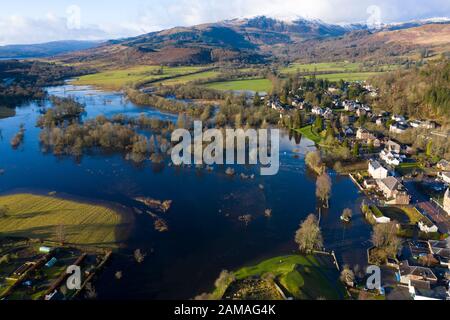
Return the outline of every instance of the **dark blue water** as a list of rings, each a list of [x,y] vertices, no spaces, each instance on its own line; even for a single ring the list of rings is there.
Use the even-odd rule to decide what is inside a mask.
[[[237,176],[231,177],[224,175],[225,167],[218,167],[212,172],[190,168],[178,168],[147,163],[139,167],[125,160],[122,155],[86,155],[78,162],[69,157],[59,157],[42,153],[38,142],[39,129],[34,127],[40,111],[36,102],[18,108],[15,117],[0,120],[2,136],[0,143],[0,168],[5,170],[4,175],[0,176],[0,193],[11,192],[18,190],[54,191],[88,199],[112,202],[131,207],[136,206],[135,197],[140,196],[173,200],[172,209],[162,217],[168,222],[170,232],[160,233],[154,230],[152,218],[145,214],[135,216],[136,222],[126,247],[116,255],[95,285],[100,298],[125,299],[159,299],[192,298],[198,294],[212,289],[214,281],[223,269],[232,270],[265,258],[295,252],[294,234],[300,223],[309,213],[317,213],[315,195],[315,177],[305,168],[304,154],[314,148],[311,141],[283,135],[281,139],[280,154],[281,167],[277,176],[262,177],[257,174],[254,180],[244,180]],[[364,265],[371,228],[364,221],[359,211],[361,196],[348,178],[333,176],[333,193],[329,210],[321,213],[321,223],[327,249],[336,251],[339,262]],[[144,113],[148,116],[171,120],[178,118],[151,108],[138,107],[128,101],[119,93],[95,91],[86,87],[63,86],[49,89],[49,93],[62,96],[71,94],[86,105],[86,119],[102,114],[108,116],[121,113],[131,116]],[[21,123],[26,124],[25,140],[18,150],[12,150],[9,141],[18,130]],[[354,210],[352,223],[344,226],[339,219],[343,209],[348,207]],[[138,248],[147,253],[144,263],[137,265],[131,253]],[[255,219],[247,226],[238,220],[238,216],[250,213]],[[259,173],[254,167],[236,167],[236,173]],[[264,209],[272,209],[273,213],[271,218],[264,217]],[[123,278],[119,280],[114,279],[114,272],[123,271]]]

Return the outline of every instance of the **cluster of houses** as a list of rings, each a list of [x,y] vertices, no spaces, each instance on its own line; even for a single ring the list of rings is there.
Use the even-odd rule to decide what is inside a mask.
[[[407,287],[412,299],[417,300],[450,300],[450,241],[442,241],[432,240],[430,241],[411,241],[407,243],[407,249],[409,258],[394,266],[397,270],[396,277],[401,286]]]
[[[365,187],[371,189],[376,188],[384,194],[386,204],[402,205],[407,205],[410,203],[411,199],[402,183],[395,177],[390,175],[390,170],[377,160],[371,159],[368,164],[368,171],[370,178],[365,180],[364,183]],[[386,156],[396,159],[394,155],[399,155],[394,151],[389,151],[393,144],[388,143],[387,149],[385,149],[381,152],[380,157],[382,159],[387,163],[392,164],[391,158],[386,158]]]

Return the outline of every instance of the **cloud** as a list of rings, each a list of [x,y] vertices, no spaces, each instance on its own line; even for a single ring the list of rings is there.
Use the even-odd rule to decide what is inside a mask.
[[[278,18],[292,20],[300,17],[312,19],[320,19],[326,22],[335,23],[366,22],[371,24],[396,22],[424,18],[450,16],[450,0],[379,0],[223,0],[127,0],[126,4],[122,3],[119,9],[112,6],[104,8],[102,12],[89,15],[90,21],[84,20],[83,12],[95,13],[99,10],[87,1],[79,0],[80,7],[71,5],[62,13],[66,16],[59,16],[49,13],[45,16],[40,18],[18,15],[0,16],[0,44],[23,43],[34,43],[59,40],[97,40],[131,36],[178,26],[187,26],[229,19],[262,15]],[[373,10],[375,5],[378,10]],[[115,18],[111,19],[112,14]]]
[[[166,0],[163,5],[158,6],[154,4],[141,8],[138,24],[142,30],[153,31],[174,26],[174,25],[183,26],[217,21],[239,17],[249,17],[263,15],[284,19],[292,20],[300,17],[314,19],[319,19],[332,23],[340,23],[365,22],[373,18],[373,10],[368,12],[369,8],[377,6],[380,20],[385,23],[439,16],[450,16],[450,2],[446,0],[430,0],[425,2],[421,0],[337,0],[228,0]]]
[[[20,44],[39,43],[48,41],[67,40],[94,40],[107,39],[110,35],[103,30],[95,26],[89,26],[77,28],[73,28],[67,23],[67,19],[48,14],[45,18],[35,19],[14,15],[4,18],[0,18],[0,45],[9,44]]]

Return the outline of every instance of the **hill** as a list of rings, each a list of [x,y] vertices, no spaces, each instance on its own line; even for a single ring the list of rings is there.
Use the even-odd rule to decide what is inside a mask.
[[[56,42],[51,42],[39,44],[15,45],[0,46],[0,59],[36,58],[40,58],[53,56],[67,53],[75,51],[86,50],[98,46],[101,42],[91,41],[54,41]]]
[[[371,80],[372,84],[379,88],[381,93],[375,104],[381,109],[399,114],[406,114],[412,117],[420,119],[426,118],[439,120],[442,123],[448,123],[450,118],[450,63],[447,59],[442,61],[431,62],[420,68],[412,68],[408,70],[399,70],[389,73],[384,74]]]
[[[265,17],[258,17],[250,19],[237,19],[188,27],[179,27],[125,39],[109,41],[98,47],[61,56],[62,62],[90,64],[100,68],[136,65],[172,65],[205,64],[228,61],[250,63],[256,63],[272,61],[294,61],[299,59],[313,61],[359,60],[370,59],[404,59],[418,54],[425,48],[431,54],[449,51],[450,24],[445,22],[439,23],[412,23],[386,27],[379,31],[371,31],[364,25],[335,25],[316,20],[299,19],[291,22],[287,22]]]
[[[377,32],[373,32],[366,30],[360,30],[351,32],[341,37],[322,40],[312,39],[288,48],[290,57],[294,59],[321,61],[360,60],[379,60],[385,63],[397,59],[404,59],[410,57],[419,59],[424,49],[428,51],[427,56],[437,55],[446,52],[450,52],[450,24],[428,24],[421,26],[396,30],[388,30]]]

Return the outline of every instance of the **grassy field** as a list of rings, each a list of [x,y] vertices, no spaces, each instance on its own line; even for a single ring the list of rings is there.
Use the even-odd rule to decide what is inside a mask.
[[[244,91],[265,92],[269,92],[272,88],[272,84],[270,80],[266,79],[244,79],[242,80],[238,80],[218,82],[213,82],[205,85],[205,87],[218,90],[231,91]]]
[[[374,76],[382,74],[379,72],[346,72],[344,73],[334,73],[317,75],[316,78],[319,79],[326,79],[330,81],[334,81],[335,82],[340,80],[349,81],[364,81]]]
[[[185,84],[192,81],[210,79],[214,78],[220,75],[220,72],[216,71],[204,71],[206,72],[201,72],[199,73],[182,76],[177,77],[172,79],[164,80],[158,83],[168,86],[172,85]]]
[[[185,75],[190,73],[197,72],[205,68],[201,66],[197,67],[162,67],[162,74],[158,72],[161,68],[160,66],[140,66],[127,69],[115,70],[102,72],[90,75],[82,76],[73,83],[79,85],[90,85],[112,90],[119,90],[127,85],[150,81],[155,81],[159,79],[171,78],[177,76]]]
[[[240,280],[251,277],[261,277],[266,274],[271,274],[275,276],[280,284],[296,299],[316,299],[320,297],[328,299],[340,299],[344,297],[344,290],[342,285],[339,280],[339,273],[330,260],[330,257],[317,255],[315,256],[292,255],[273,258],[262,262],[260,264],[250,267],[245,267],[235,272],[236,279]]]
[[[311,125],[307,126],[306,126],[300,129],[295,130],[300,133],[305,137],[318,144],[321,142],[322,138],[317,134],[312,131],[312,126]]]
[[[97,205],[80,203],[48,196],[41,196],[29,194],[17,194],[0,197],[0,205],[8,208],[6,216],[0,218],[0,234],[7,236],[12,236],[43,239],[48,240],[59,240],[57,236],[57,226],[63,225],[65,242],[74,244],[104,246],[116,246],[125,239],[132,218],[127,218],[109,208]]]
[[[341,72],[356,72],[362,67],[361,63],[334,62],[333,62],[328,63],[316,63],[306,64],[294,63],[280,70],[281,74],[288,74],[300,72],[328,72],[332,73]]]

